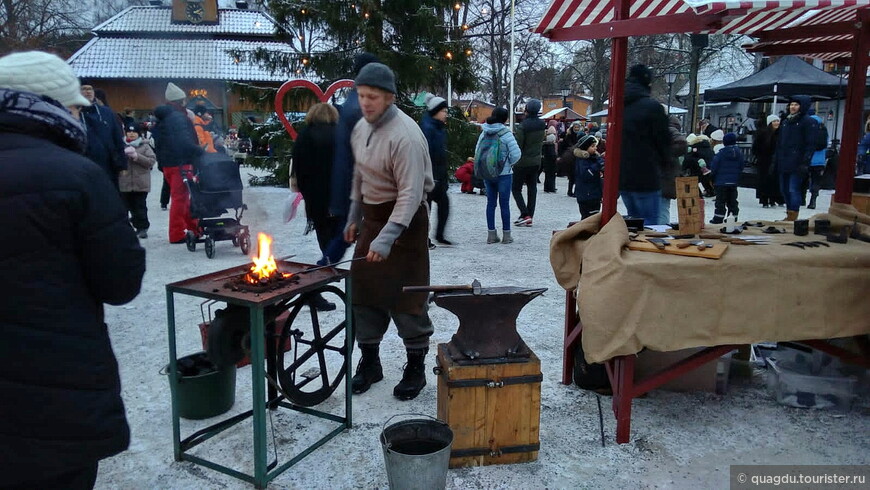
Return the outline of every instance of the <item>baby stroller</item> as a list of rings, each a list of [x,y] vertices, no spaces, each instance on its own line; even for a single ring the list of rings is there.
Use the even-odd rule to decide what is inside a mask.
[[[247,207],[242,201],[242,184],[239,167],[229,155],[218,153],[206,153],[194,167],[194,174],[185,176],[184,180],[190,192],[190,206],[191,216],[198,220],[198,228],[195,232],[188,230],[186,236],[186,243],[188,251],[195,252],[197,243],[204,243],[206,254],[211,260],[215,255],[215,242],[231,240],[234,246],[239,246],[243,254],[248,254],[250,247],[250,236],[248,226],[241,224],[241,218]],[[235,210],[235,218],[221,217],[229,209]]]

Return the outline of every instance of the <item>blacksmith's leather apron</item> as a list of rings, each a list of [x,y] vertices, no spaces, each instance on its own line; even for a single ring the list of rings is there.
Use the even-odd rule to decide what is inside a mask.
[[[355,261],[351,266],[352,278],[352,301],[354,305],[378,307],[394,312],[418,315],[423,314],[428,293],[402,293],[403,286],[429,285],[430,278],[428,240],[428,211],[425,203],[421,203],[408,227],[393,244],[388,258],[382,262]],[[366,256],[369,251],[369,245],[377,236],[388,221],[396,201],[379,204],[362,204],[362,221],[361,230],[356,243],[354,257]]]

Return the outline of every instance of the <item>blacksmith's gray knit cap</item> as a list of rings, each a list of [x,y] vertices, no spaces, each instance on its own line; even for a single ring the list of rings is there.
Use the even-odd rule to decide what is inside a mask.
[[[392,70],[384,64],[375,62],[366,65],[361,69],[354,82],[356,86],[368,86],[378,88],[389,92],[393,94],[397,93],[395,82],[395,76]]]

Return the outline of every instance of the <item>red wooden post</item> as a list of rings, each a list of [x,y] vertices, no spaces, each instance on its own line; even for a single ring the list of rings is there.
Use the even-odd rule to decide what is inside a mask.
[[[601,221],[602,228],[617,211],[617,201],[619,189],[619,169],[621,156],[622,122],[624,90],[628,41],[628,37],[617,37],[612,40],[612,53],[610,87],[607,123],[608,146],[605,159],[605,163]],[[618,21],[629,18],[629,0],[614,0],[614,20]]]
[[[862,134],[862,126],[864,122],[862,118],[866,73],[868,65],[867,46],[870,45],[870,11],[863,9],[858,12],[860,23],[854,34],[850,71],[846,93],[846,104],[844,120],[842,143],[840,149],[840,163],[837,175],[834,200],[839,203],[851,204],[857,151],[858,140]]]

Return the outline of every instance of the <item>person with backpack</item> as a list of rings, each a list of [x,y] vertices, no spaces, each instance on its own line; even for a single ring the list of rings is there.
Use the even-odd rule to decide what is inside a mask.
[[[495,109],[482,128],[482,132],[477,143],[475,153],[475,176],[484,180],[487,198],[486,215],[488,234],[487,243],[491,244],[501,242],[506,244],[512,243],[510,221],[510,196],[512,185],[512,168],[515,163],[520,160],[521,152],[516,140],[510,131],[505,125],[508,119],[509,114],[507,109],[500,107]],[[495,213],[496,203],[500,207],[503,235],[499,238],[495,226]]]
[[[814,141],[814,145],[815,151],[812,156],[809,168],[809,177],[807,183],[811,196],[807,208],[812,209],[816,209],[816,202],[821,186],[822,178],[826,167],[828,140],[828,133],[827,128],[822,118],[816,114],[815,109],[811,108],[808,112],[811,118],[817,122],[818,126]],[[805,196],[805,191],[800,195]]]
[[[513,224],[526,227],[532,226],[536,203],[538,169],[541,163],[542,149],[545,136],[546,124],[538,116],[542,103],[537,99],[530,99],[526,104],[526,117],[519,126],[516,135],[516,141],[522,153],[520,160],[516,164],[515,177],[512,183],[512,190],[513,196],[519,210],[519,217]],[[522,189],[525,184],[527,188],[527,200],[523,200]]]
[[[781,123],[775,155],[775,162],[779,177],[781,191],[785,199],[787,212],[784,221],[793,221],[798,218],[801,201],[801,189],[803,181],[808,172],[810,163],[815,149],[815,138],[818,127],[818,123],[807,114],[811,103],[810,97],[798,95],[792,98],[788,105],[788,114]]]

